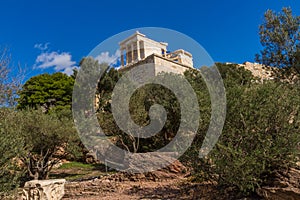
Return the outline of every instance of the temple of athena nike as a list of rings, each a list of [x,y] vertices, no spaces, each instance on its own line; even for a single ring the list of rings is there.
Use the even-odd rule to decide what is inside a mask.
[[[183,74],[184,71],[190,68],[193,68],[193,59],[192,54],[182,49],[171,52],[167,50],[168,43],[162,42],[158,42],[148,38],[143,34],[137,31],[132,35],[125,39],[119,43],[121,54],[121,64],[120,71],[125,71],[134,67],[144,64],[153,64],[153,75],[157,75],[159,72],[171,72],[179,74]]]

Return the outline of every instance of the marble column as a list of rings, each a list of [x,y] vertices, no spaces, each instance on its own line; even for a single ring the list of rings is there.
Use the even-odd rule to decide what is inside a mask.
[[[136,43],[137,47],[137,59],[138,61],[141,60],[140,55],[140,50],[139,41],[138,39]]]
[[[121,53],[121,67],[125,66],[124,65],[124,49],[122,48],[120,49]]]
[[[131,59],[132,57],[131,61],[133,62],[135,60],[134,55],[134,47],[132,42],[131,47]]]
[[[129,53],[130,53],[129,47],[127,44],[126,49],[126,65],[127,65],[131,62],[130,59]]]

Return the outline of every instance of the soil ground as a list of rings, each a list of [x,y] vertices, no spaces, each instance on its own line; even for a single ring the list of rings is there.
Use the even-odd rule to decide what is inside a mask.
[[[212,200],[218,199],[223,200],[236,199],[234,196],[234,192],[230,191],[230,187],[227,191],[221,193],[219,189],[212,183],[192,183],[187,173],[177,172],[167,170],[163,170],[141,174],[132,174],[117,172],[106,173],[98,166],[96,171],[95,168],[80,168],[72,167],[72,169],[60,169],[54,170],[53,177],[58,178],[66,178],[67,182],[65,185],[65,193],[64,200],[96,200],[100,199],[107,200],[122,200],[171,199],[183,199]],[[243,200],[250,199],[256,200],[260,198],[255,197],[253,198],[243,198]]]

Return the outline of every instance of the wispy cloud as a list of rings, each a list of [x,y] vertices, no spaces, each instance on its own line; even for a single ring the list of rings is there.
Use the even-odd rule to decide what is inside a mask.
[[[38,49],[42,51],[43,51],[47,50],[50,43],[49,42],[47,43],[43,44],[45,43],[39,43],[34,45],[34,48]]]
[[[116,50],[116,52],[112,55],[110,57],[109,52],[103,52],[99,55],[94,58],[97,60],[98,60],[99,64],[104,63],[108,64],[109,65],[116,65],[120,59],[120,54],[121,54],[120,50]]]
[[[72,57],[70,53],[64,52],[60,53],[56,51],[48,52],[43,52],[48,49],[48,43],[45,44],[37,44],[33,47],[40,49],[42,52],[37,57],[34,66],[34,68],[43,69],[52,68],[56,71],[58,72],[59,71],[64,73],[70,75],[73,73],[73,69],[78,68],[75,61],[72,61]]]

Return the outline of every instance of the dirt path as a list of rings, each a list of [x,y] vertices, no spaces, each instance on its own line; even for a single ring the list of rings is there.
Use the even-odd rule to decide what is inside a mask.
[[[104,173],[100,171],[95,170],[84,172],[84,170],[75,171],[64,170],[58,170],[56,175],[61,176],[65,174],[69,175],[75,173],[84,174],[80,181],[68,181],[65,185],[65,194],[63,200],[136,200],[159,199],[170,200],[181,199],[185,200],[189,199],[202,200],[237,200],[236,196],[237,192],[232,188],[220,188],[214,183],[203,182],[201,183],[195,183],[191,182],[188,169],[178,161],[160,170],[143,174],[131,174],[118,172],[113,174]],[[255,197],[241,199],[245,200],[257,200],[261,198]],[[82,180],[87,174],[94,177],[87,180]]]
[[[87,181],[71,182],[66,183],[64,200],[132,200],[150,200],[148,199],[173,200],[177,199],[188,200],[237,200],[235,192],[230,187],[224,190],[217,188],[215,184],[209,183],[193,183],[183,174],[179,174],[161,171],[158,171],[153,173],[131,175],[122,173],[118,173]],[[257,196],[248,197],[240,198],[240,200],[257,200],[262,199]]]
[[[173,173],[168,174],[164,172],[156,172],[158,173],[153,173],[133,175],[119,173],[112,175],[87,181],[73,182],[68,182],[65,187],[66,196],[62,199],[91,200],[101,199],[108,200],[147,199],[178,199],[180,196],[180,199],[191,199],[193,195],[193,191],[186,191],[184,186],[187,182],[187,178],[185,178],[183,174],[178,175]]]

